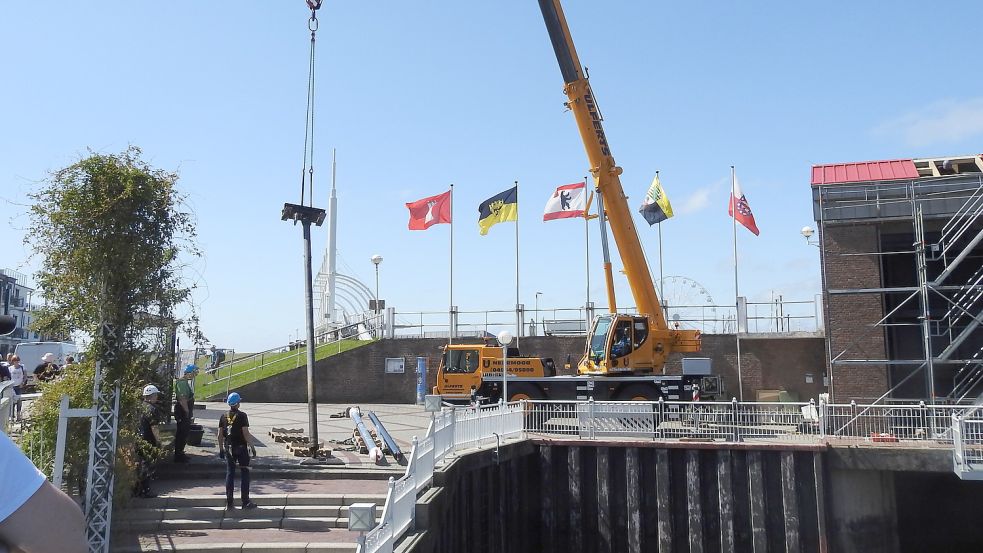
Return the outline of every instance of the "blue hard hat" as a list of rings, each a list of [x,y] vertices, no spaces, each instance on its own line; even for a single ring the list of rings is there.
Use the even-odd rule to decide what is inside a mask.
[[[232,405],[236,405],[240,403],[241,399],[240,394],[236,392],[232,392],[227,399],[227,404]]]
[[[195,364],[190,364],[185,367],[184,372],[186,374],[191,373],[199,369],[198,368]]]

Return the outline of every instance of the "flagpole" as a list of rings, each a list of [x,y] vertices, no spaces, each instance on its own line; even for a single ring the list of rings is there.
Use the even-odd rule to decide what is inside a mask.
[[[741,363],[740,332],[739,323],[740,316],[739,313],[739,293],[738,270],[737,227],[736,214],[737,216],[737,203],[738,199],[735,197],[736,179],[736,175],[735,166],[731,165],[732,179],[730,201],[730,209],[732,218],[733,238],[734,264],[735,300],[735,331],[737,354],[737,368],[739,383],[739,399],[743,402],[743,387]]]
[[[663,247],[661,226],[662,220],[658,224],[659,255],[659,273],[660,277],[659,284],[659,296],[665,306],[664,285],[663,258]],[[658,169],[656,172],[656,179],[660,178]],[[666,315],[668,318],[668,314],[666,311]]]
[[[453,215],[454,197],[453,191],[455,186],[451,182],[450,187],[450,238],[449,243],[450,253],[449,257],[450,261],[449,266],[449,320],[448,344],[453,344],[454,322],[454,312],[453,308],[454,304],[453,295],[453,269],[454,265],[453,260],[453,241],[454,219]],[[424,332],[421,327],[421,334]]]
[[[589,245],[589,215],[587,209],[584,213],[585,229],[585,266],[586,288],[585,316],[586,324],[585,328],[589,329],[590,323],[589,313],[590,297],[590,268]],[[589,192],[587,185],[588,181],[588,177],[584,177],[584,196],[585,206],[587,206],[587,195]]]
[[[518,180],[514,181],[516,192],[516,211],[515,232],[516,274],[515,283],[516,287],[515,306],[517,318],[516,346],[519,347],[519,339],[522,334],[522,326],[524,322],[520,317],[519,304],[519,228],[518,203]],[[509,400],[506,397],[506,402]]]

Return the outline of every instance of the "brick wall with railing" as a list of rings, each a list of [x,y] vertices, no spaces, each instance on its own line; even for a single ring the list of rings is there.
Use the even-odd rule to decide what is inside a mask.
[[[884,327],[871,327],[884,316],[883,295],[878,293],[848,294],[826,294],[828,317],[827,333],[832,359],[845,360],[886,359]],[[875,288],[882,287],[880,256],[872,254],[880,250],[878,226],[871,224],[830,225],[822,227],[825,261],[825,290]],[[873,364],[833,365],[832,371],[834,400],[840,402],[848,402],[853,399],[877,397],[889,390],[886,366]]]

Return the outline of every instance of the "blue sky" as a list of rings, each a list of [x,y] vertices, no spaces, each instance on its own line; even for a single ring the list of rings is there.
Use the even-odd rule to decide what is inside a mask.
[[[929,24],[922,5],[912,2],[879,3],[679,2],[566,2],[565,10],[582,64],[587,65],[633,212],[657,169],[678,216],[663,225],[666,275],[682,275],[703,284],[718,305],[733,303],[731,222],[726,214],[730,164],[735,166],[762,233],[758,238],[739,228],[742,294],[761,301],[778,292],[791,299],[810,300],[820,289],[818,253],[798,233],[812,218],[808,171],[816,163],[983,152],[983,77],[958,62],[978,51],[976,17],[946,17]],[[5,83],[0,89],[0,234],[4,248],[0,265],[28,272],[38,268],[20,244],[26,222],[26,195],[48,172],[71,163],[89,149],[110,154],[138,144],[153,165],[179,172],[207,255],[188,269],[206,334],[218,345],[254,351],[281,344],[303,324],[301,231],[279,220],[280,206],[299,197],[309,38],[304,1],[286,2],[188,2],[9,3],[0,17]],[[541,307],[580,306],[584,297],[583,225],[573,221],[541,222],[542,207],[555,186],[583,179],[588,164],[571,114],[563,112],[562,82],[536,1],[458,2],[436,1],[408,3],[325,2],[319,17],[315,203],[326,208],[332,147],[338,150],[340,270],[375,285],[370,255],[382,254],[381,295],[401,312],[447,308],[447,225],[410,233],[404,203],[444,191],[455,182],[455,301],[463,310],[504,309],[514,304],[513,228],[502,224],[480,238],[476,222],[478,203],[520,181],[521,301],[531,307],[539,290]],[[659,257],[656,231],[639,226],[651,263]],[[936,13],[979,14],[978,4],[950,2]],[[602,305],[600,261],[595,257],[591,275],[594,301]],[[319,264],[327,231],[315,231],[315,264]],[[630,298],[622,276],[618,284],[620,304]]]

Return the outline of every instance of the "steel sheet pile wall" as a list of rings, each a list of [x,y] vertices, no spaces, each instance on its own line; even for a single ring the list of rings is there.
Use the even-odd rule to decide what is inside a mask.
[[[823,485],[821,453],[810,451],[638,447],[539,445],[526,455],[500,453],[450,475],[444,485],[447,518],[430,527],[433,551],[508,552],[663,552],[694,553],[727,551],[818,552],[825,535],[821,489]]]

